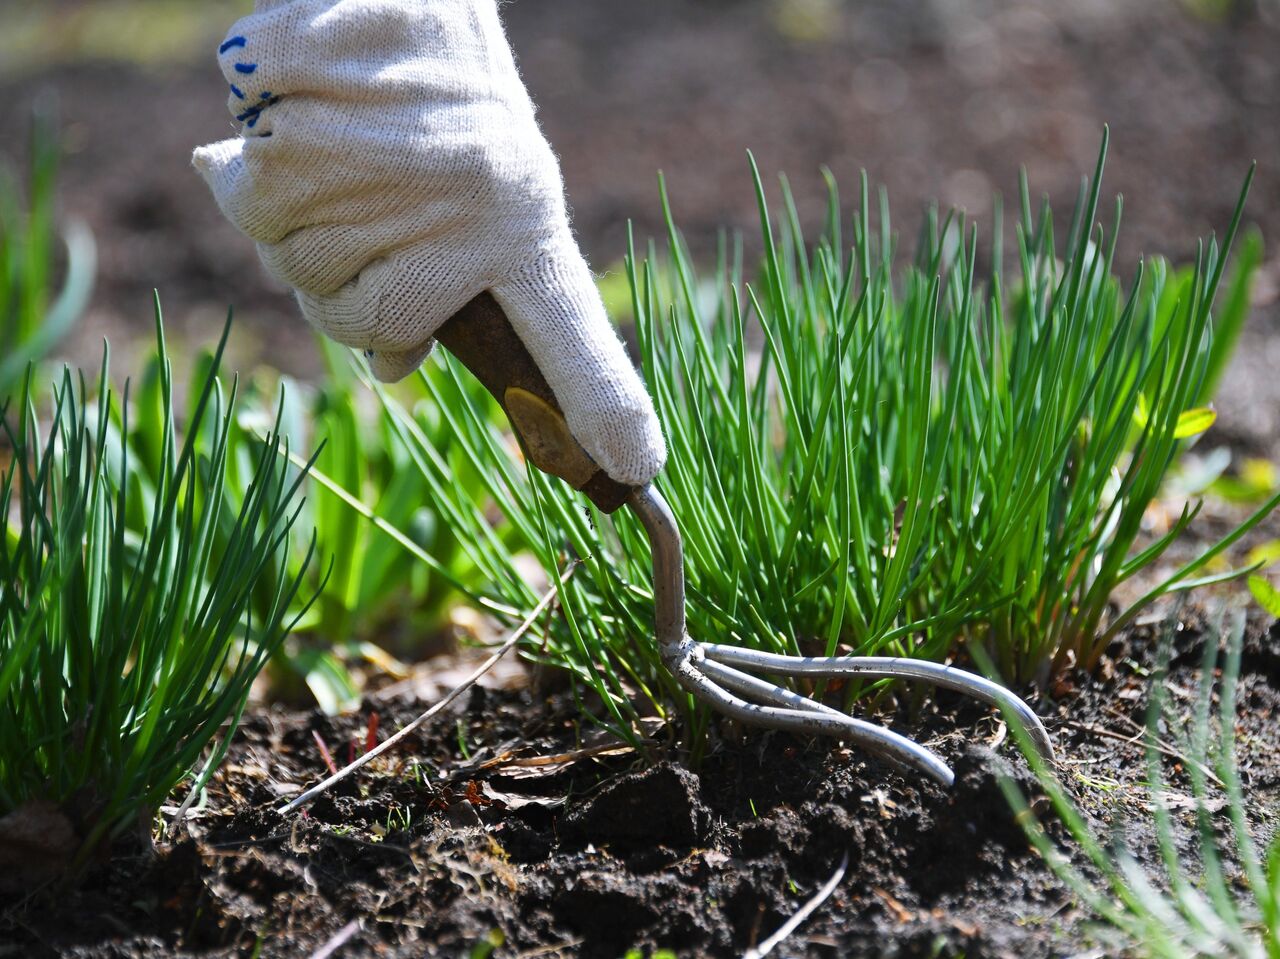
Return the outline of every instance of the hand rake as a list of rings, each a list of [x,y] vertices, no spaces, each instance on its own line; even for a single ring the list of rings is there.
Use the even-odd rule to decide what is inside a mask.
[[[769,681],[753,673],[817,679],[886,678],[919,681],[955,690],[996,706],[1016,717],[1040,752],[1052,759],[1052,746],[1043,724],[1026,703],[999,684],[964,670],[925,661],[895,657],[805,657],[773,654],[694,640],[686,632],[682,543],[678,526],[665,500],[654,486],[630,487],[613,481],[596,465],[572,436],[554,394],[492,295],[484,292],[438,329],[437,339],[473,373],[504,408],[531,464],[582,491],[601,510],[610,514],[625,504],[638,516],[649,538],[652,554],[655,631],[663,662],[684,689],[711,707],[749,726],[831,736],[854,743],[898,764],[924,772],[948,786],[954,781],[952,770],[934,752],[889,729],[856,718]]]

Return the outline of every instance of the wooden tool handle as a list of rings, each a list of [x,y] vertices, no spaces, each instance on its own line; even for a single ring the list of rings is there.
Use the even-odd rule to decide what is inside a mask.
[[[556,396],[493,295],[485,291],[473,299],[438,329],[435,338],[463,363],[498,401],[506,413],[528,459],[542,471],[561,478],[588,496],[603,512],[610,513],[622,506],[634,489],[610,478],[589,456],[572,435]]]

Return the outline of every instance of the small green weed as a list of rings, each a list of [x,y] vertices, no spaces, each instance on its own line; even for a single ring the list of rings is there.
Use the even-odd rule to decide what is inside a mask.
[[[468,953],[468,959],[489,959],[495,954],[496,950],[505,944],[505,935],[500,929],[494,928],[485,937],[474,944]]]

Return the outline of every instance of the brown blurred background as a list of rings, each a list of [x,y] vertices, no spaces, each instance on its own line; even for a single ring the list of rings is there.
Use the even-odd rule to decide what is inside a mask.
[[[818,168],[830,166],[852,200],[861,168],[889,190],[899,232],[910,241],[928,200],[967,208],[986,230],[993,191],[1014,197],[1019,166],[1067,212],[1082,175],[1092,171],[1103,123],[1112,125],[1112,150],[1103,195],[1126,195],[1121,261],[1126,274],[1140,252],[1160,252],[1182,261],[1194,255],[1196,238],[1224,228],[1250,160],[1260,164],[1247,215],[1271,242],[1251,324],[1221,398],[1220,440],[1274,455],[1280,451],[1280,317],[1280,4],[1266,0],[508,0],[502,13],[546,131],[560,156],[579,237],[597,271],[617,267],[629,218],[642,238],[660,230],[655,173],[665,170],[677,217],[696,252],[709,253],[721,225],[753,232],[755,210],[744,150],[752,148],[767,176],[785,170],[815,228],[824,190]],[[222,220],[188,160],[193,146],[233,134],[213,50],[232,21],[250,7],[242,0],[0,0],[0,162],[20,165],[30,109],[38,97],[56,97],[64,130],[63,207],[92,226],[100,247],[99,282],[89,320],[64,352],[79,361],[92,361],[102,334],[117,342],[150,329],[150,289],[159,287],[174,337],[207,340],[230,304],[238,309],[237,356],[246,365],[260,358],[305,377],[319,369],[313,343],[288,298],[261,270],[250,245]]]

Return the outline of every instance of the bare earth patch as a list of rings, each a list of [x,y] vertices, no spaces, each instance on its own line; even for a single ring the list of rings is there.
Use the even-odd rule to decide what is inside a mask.
[[[274,710],[252,715],[185,839],[99,867],[74,891],[42,885],[0,912],[0,956],[209,956],[310,954],[339,936],[342,956],[460,955],[489,938],[506,942],[495,955],[619,956],[631,948],[671,947],[681,955],[734,956],[771,933],[850,855],[850,872],[836,893],[786,945],[787,953],[811,956],[1053,956],[1083,949],[1092,942],[1085,915],[1032,851],[1002,797],[995,776],[1002,769],[1034,797],[1037,786],[990,713],[946,695],[914,715],[904,701],[893,718],[898,728],[913,728],[957,769],[952,791],[899,775],[876,760],[826,743],[716,729],[716,748],[695,774],[681,765],[667,744],[656,740],[651,768],[637,754],[581,748],[592,732],[567,696],[478,689],[451,714],[440,714],[411,744],[317,801],[305,815],[282,817],[274,810],[326,771],[317,736],[340,762],[366,743],[369,714],[376,709],[384,731],[417,715],[419,705],[378,703],[346,718]],[[1040,703],[1061,752],[1063,779],[1103,836],[1116,829],[1140,860],[1157,869],[1138,733],[1145,714],[1156,627],[1127,634],[1112,650],[1101,682],[1060,686],[1058,701]],[[1280,790],[1280,629],[1253,624],[1245,651],[1238,734],[1252,822],[1266,836]],[[1168,687],[1179,709],[1192,709],[1206,622],[1192,611],[1179,634]],[[1172,788],[1191,790],[1176,755],[1165,760]],[[1190,801],[1176,815],[1188,845],[1194,830]]]

